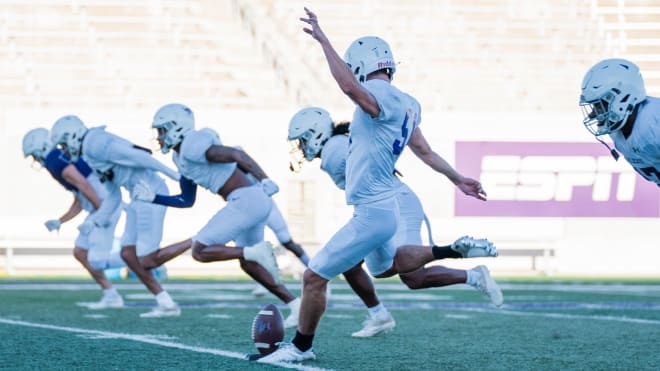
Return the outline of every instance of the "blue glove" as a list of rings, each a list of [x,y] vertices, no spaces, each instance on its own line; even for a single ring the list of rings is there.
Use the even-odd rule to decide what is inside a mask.
[[[52,219],[54,220],[49,220],[45,222],[45,225],[49,232],[56,230],[58,231],[60,229],[61,223],[59,219]]]

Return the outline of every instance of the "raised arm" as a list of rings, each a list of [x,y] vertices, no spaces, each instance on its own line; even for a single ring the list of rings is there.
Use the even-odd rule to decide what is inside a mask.
[[[318,23],[318,17],[306,7],[304,9],[308,18],[300,18],[300,21],[310,24],[311,28],[303,28],[303,31],[311,35],[314,39],[318,41],[322,48],[332,75],[342,91],[346,95],[363,110],[373,117],[380,115],[380,109],[376,100],[357,80],[343,59],[338,54],[326,36]]]
[[[433,151],[426,139],[419,128],[415,128],[408,145],[417,157],[434,170],[444,175],[453,183],[465,194],[485,201],[487,196],[480,182],[471,178],[465,177],[459,173],[443,158],[440,155]]]

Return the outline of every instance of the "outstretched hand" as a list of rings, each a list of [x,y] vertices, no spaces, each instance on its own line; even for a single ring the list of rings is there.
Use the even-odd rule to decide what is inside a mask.
[[[487,200],[486,196],[487,196],[486,192],[484,191],[480,182],[476,180],[465,177],[458,183],[455,185],[466,195],[471,196],[483,201]]]
[[[318,23],[318,19],[315,13],[314,13],[306,7],[304,9],[307,15],[307,18],[299,18],[299,20],[308,24],[312,27],[307,29],[307,27],[303,28],[304,32],[309,34],[316,40],[320,42],[327,41],[327,38]]]

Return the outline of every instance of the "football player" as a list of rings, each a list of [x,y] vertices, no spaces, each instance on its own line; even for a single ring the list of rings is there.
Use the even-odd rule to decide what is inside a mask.
[[[580,103],[584,116],[583,125],[594,135],[598,141],[606,145],[600,137],[608,134],[617,150],[611,149],[612,154],[617,160],[619,151],[623,156],[643,178],[660,186],[660,98],[647,96],[643,79],[638,66],[632,62],[624,59],[607,59],[599,62],[589,69],[582,82]]]
[[[478,181],[462,176],[431,150],[418,127],[421,113],[420,105],[415,98],[399,90],[390,83],[397,67],[389,45],[382,39],[371,36],[359,38],[350,45],[343,59],[339,56],[319,25],[317,16],[305,7],[306,17],[299,19],[310,26],[302,29],[320,44],[333,77],[344,94],[357,106],[352,119],[345,173],[345,192],[347,203],[355,208],[353,216],[312,259],[303,277],[303,294],[298,328],[291,343],[282,342],[277,350],[258,361],[267,363],[297,362],[316,358],[312,348],[315,332],[326,307],[325,288],[329,280],[364,260],[373,276],[382,277],[414,271],[436,258],[435,254],[457,254],[453,249],[421,249],[415,246],[394,247],[393,237],[398,227],[399,211],[394,175],[394,166],[405,146],[410,144],[414,152],[436,171],[445,175],[465,194],[484,201],[486,195]],[[492,245],[467,244],[467,257],[472,249],[477,249],[489,255],[497,253]]]
[[[24,136],[22,146],[24,157],[29,156],[42,167],[44,167],[57,182],[73,194],[73,202],[69,208],[61,217],[46,221],[45,225],[48,231],[59,230],[60,226],[74,218],[83,210],[89,212],[84,221],[78,228],[80,232],[75,241],[73,252],[74,256],[90,274],[103,290],[103,296],[99,302],[88,305],[89,309],[119,308],[124,306],[122,298],[105,275],[104,269],[123,267],[125,265],[118,253],[112,253],[115,228],[121,213],[121,205],[109,208],[105,208],[105,212],[98,211],[107,196],[107,191],[101,183],[97,174],[81,159],[72,162],[69,157],[59,149],[51,144],[48,130],[44,128],[36,128],[31,130]]]
[[[167,187],[163,179],[157,175],[158,171],[177,181],[181,178],[178,173],[154,159],[149,151],[105,130],[105,126],[89,128],[75,115],[67,115],[57,120],[51,130],[51,138],[53,143],[60,146],[70,156],[72,161],[76,161],[81,157],[100,175],[100,179],[106,186],[109,192],[107,200],[101,207],[121,203],[121,186],[130,193],[135,192],[136,183],[144,183],[163,193],[167,193]],[[160,205],[155,205],[142,202],[130,202],[125,210],[126,216],[125,230],[121,239],[121,257],[151,293],[155,295],[157,305],[148,312],[139,314],[142,318],[179,316],[181,311],[179,307],[156,279],[151,270],[161,265],[189,249],[191,245],[189,239],[159,250],[163,232],[163,224],[166,208]]]
[[[247,153],[239,149],[223,145],[217,133],[211,129],[195,130],[194,115],[191,109],[184,105],[175,103],[162,106],[155,114],[152,126],[158,133],[157,139],[164,154],[172,150],[172,158],[182,175],[180,183],[182,194],[170,197],[165,192],[152,190],[149,184],[139,184],[134,197],[139,200],[172,207],[191,207],[195,201],[197,184],[218,195],[227,202],[193,238],[192,254],[194,259],[201,262],[223,261],[237,259],[244,271],[290,307],[290,314],[285,321],[285,328],[297,325],[300,302],[279,280],[279,273],[271,245],[264,240],[264,228],[273,203],[270,197],[280,189]],[[237,246],[226,245],[233,240]],[[257,183],[250,179],[247,174],[253,176]]]
[[[290,121],[288,138],[292,145],[293,151],[291,169],[301,168],[303,161],[311,161],[315,158],[321,158],[321,169],[328,174],[338,188],[345,190],[346,178],[345,174],[346,160],[349,149],[349,122],[334,124],[328,112],[320,107],[308,107],[297,112]],[[422,204],[414,192],[403,182],[394,176],[394,185],[399,206],[399,218],[398,227],[394,239],[394,246],[414,245],[432,252],[434,248],[445,253],[438,253],[439,258],[463,258],[468,250],[474,256],[480,250],[482,255],[491,256],[497,252],[489,241],[466,236],[459,238],[451,245],[443,247],[422,247],[421,226],[425,218]],[[487,296],[497,306],[502,304],[501,292],[490,276],[488,269],[484,266],[479,266],[467,271],[452,269],[441,266],[435,266],[428,268],[421,268],[409,273],[400,273],[400,279],[411,289],[419,289],[465,283],[477,289]],[[378,328],[381,322],[376,318],[372,318],[361,332],[354,334],[367,333],[370,328]]]

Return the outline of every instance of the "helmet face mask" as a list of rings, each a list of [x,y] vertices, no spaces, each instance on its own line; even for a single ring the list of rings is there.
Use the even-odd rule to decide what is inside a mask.
[[[51,130],[51,141],[69,155],[72,163],[76,161],[81,157],[82,142],[87,131],[87,129],[81,120],[77,116],[71,115],[67,115],[57,120]]]
[[[154,116],[152,127],[157,130],[157,139],[160,145],[161,152],[165,154],[180,144],[183,140],[186,133],[194,129],[194,115],[191,109],[184,105],[180,104],[167,104],[159,109]]]
[[[290,168],[295,171],[300,169],[304,160],[311,161],[319,155],[326,141],[332,136],[333,126],[332,120],[328,112],[322,108],[314,107],[308,107],[297,112],[290,121],[288,139],[292,148],[290,152],[291,159]]]
[[[622,59],[607,59],[596,64],[586,74],[582,83],[582,92],[579,103],[583,113],[583,124],[593,135],[598,136],[612,133],[621,130],[637,105],[646,98],[644,83],[638,67],[632,62]]]

